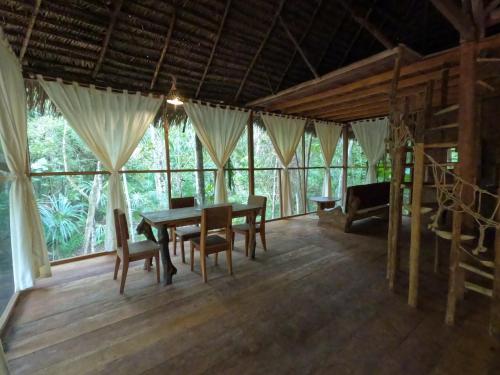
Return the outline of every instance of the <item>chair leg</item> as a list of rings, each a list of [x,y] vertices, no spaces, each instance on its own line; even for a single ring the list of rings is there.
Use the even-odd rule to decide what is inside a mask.
[[[232,232],[231,236],[232,240],[231,238],[232,243],[232,247],[234,248],[235,236],[235,232]]]
[[[439,251],[439,237],[437,236],[435,236],[435,245],[434,264],[434,273],[439,273],[440,254]]]
[[[113,279],[116,280],[117,278],[118,273],[121,260],[119,256],[116,257],[115,266],[114,275]]]
[[[155,263],[157,278],[157,282],[160,283],[160,257],[159,253],[155,255]]]
[[[267,251],[267,246],[266,241],[265,232],[260,232],[260,236],[264,251]]]
[[[147,272],[150,272],[151,271],[152,263],[152,258],[148,259],[146,259],[146,264],[147,266],[146,265]]]
[[[233,275],[232,264],[232,252],[230,247],[227,251],[226,249],[226,261],[228,265],[228,270],[230,275]]]
[[[191,271],[194,271],[194,246],[192,242],[190,244],[190,259]]]
[[[200,250],[200,255],[201,267],[202,277],[204,282],[206,283],[207,282],[207,278],[206,261],[206,256],[204,251],[202,250]]]
[[[181,250],[182,263],[186,263],[185,256],[184,240],[181,238],[180,244]]]
[[[176,255],[177,241],[177,236],[175,232],[175,229],[173,229],[172,232],[172,238],[171,236],[173,243],[173,252],[174,256]]]
[[[215,253],[215,263],[214,263],[217,267],[218,263],[218,253]]]
[[[250,236],[249,232],[246,232],[245,235],[245,256],[248,257],[249,255],[249,236]]]
[[[128,271],[129,263],[127,259],[124,259],[123,264],[122,274],[120,290],[120,294],[123,294],[127,275]]]

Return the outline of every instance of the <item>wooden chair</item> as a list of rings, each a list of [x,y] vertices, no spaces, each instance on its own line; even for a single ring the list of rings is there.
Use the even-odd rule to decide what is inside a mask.
[[[256,219],[255,229],[260,235],[261,240],[264,250],[267,251],[266,239],[265,234],[265,225],[267,197],[263,196],[258,196],[250,195],[248,199],[248,204],[257,205],[263,207],[259,213],[260,217],[260,223]],[[249,242],[250,232],[249,223],[237,225],[233,225],[232,244],[234,249],[234,244],[235,236],[236,232],[245,236],[245,254],[248,258],[249,252]]]
[[[159,256],[160,246],[156,243],[150,240],[129,243],[129,234],[126,216],[124,212],[116,208],[114,211],[115,226],[117,243],[117,255],[115,264],[114,279],[116,281],[120,264],[123,261],[122,275],[120,289],[120,294],[123,294],[129,265],[130,262],[155,258],[157,278],[157,282],[160,283],[160,273]]]
[[[225,205],[223,206],[217,206],[203,209],[201,217],[201,232],[200,237],[191,239],[190,257],[191,263],[191,271],[194,271],[194,249],[200,250],[200,258],[203,281],[207,283],[206,260],[207,256],[211,254],[216,254],[216,264],[218,252],[226,251],[226,257],[228,266],[229,274],[232,275],[232,232],[231,228],[232,218],[232,205]],[[224,237],[218,234],[208,236],[208,232],[213,230],[218,230],[218,233],[224,233]]]
[[[180,242],[181,254],[182,258],[182,262],[185,263],[185,257],[184,242],[186,241],[200,236],[200,226],[194,225],[192,226],[176,227],[172,229],[172,238],[174,242],[174,246],[173,251],[176,256],[177,240],[181,241]],[[169,206],[173,209],[179,208],[194,207],[195,205],[195,197],[184,197],[180,198],[172,198]]]

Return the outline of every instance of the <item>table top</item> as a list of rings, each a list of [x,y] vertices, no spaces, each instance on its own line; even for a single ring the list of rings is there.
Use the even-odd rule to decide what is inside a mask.
[[[330,202],[336,202],[341,200],[336,198],[330,197],[316,196],[308,198],[310,201],[319,202],[329,203]]]
[[[212,207],[223,206],[221,205],[205,205],[207,206],[181,208],[175,209],[168,209],[151,212],[141,213],[141,217],[152,226],[171,225],[186,222],[199,222],[201,219],[202,208],[207,207]],[[233,211],[233,217],[245,216],[252,212],[258,211],[262,208],[260,205],[252,204],[244,204],[234,203],[232,205]]]

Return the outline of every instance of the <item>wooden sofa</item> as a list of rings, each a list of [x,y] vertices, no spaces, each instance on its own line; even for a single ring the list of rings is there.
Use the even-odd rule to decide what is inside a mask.
[[[339,206],[335,208],[318,211],[319,219],[319,224],[330,224],[341,229],[345,232],[349,232],[353,221],[375,216],[387,218],[389,213],[389,206],[390,186],[389,182],[352,186],[347,188],[345,204],[344,208]]]

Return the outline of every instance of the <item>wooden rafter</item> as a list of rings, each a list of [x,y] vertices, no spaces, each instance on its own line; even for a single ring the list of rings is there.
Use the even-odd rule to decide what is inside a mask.
[[[430,0],[434,6],[453,26],[460,34],[463,39],[468,40],[473,40],[475,37],[475,33],[474,26],[467,16],[458,8],[452,0]]]
[[[155,71],[150,85],[150,89],[153,89],[156,82],[167,51],[170,44],[171,39],[176,20],[176,13],[175,8],[174,8],[172,16],[167,33],[160,57],[156,65]]]
[[[108,48],[111,36],[117,21],[117,19],[123,3],[123,0],[116,0],[111,3],[113,7],[112,11],[109,25],[108,26],[100,53],[92,74],[92,79],[96,77],[100,69],[106,53]]]
[[[320,0],[312,15],[306,28],[304,32],[298,42],[300,46],[300,44],[304,41],[311,29],[313,25],[320,8],[324,0]],[[296,47],[289,61],[289,62],[284,70],[276,87],[275,91],[279,91],[280,88],[286,76],[294,61],[297,54],[297,49]]]
[[[339,67],[343,66],[351,51],[354,46],[359,38],[359,34],[360,35],[363,28],[363,25],[360,24],[358,29],[353,37],[351,38],[351,42],[349,46],[346,50],[338,66]],[[364,20],[368,20],[369,17],[373,9],[373,5],[367,12],[365,16],[364,15]]]
[[[220,39],[225,22],[231,5],[231,0],[227,0],[223,16],[213,45],[212,48],[210,56],[206,66],[205,67],[203,74],[195,94],[195,98],[198,98],[201,88],[204,82],[210,66],[214,56],[214,54]]]
[[[31,36],[39,11],[41,4],[41,0],[36,0],[34,6],[32,15],[30,19],[26,33],[24,38],[22,44],[19,55],[19,60],[22,62],[28,46]]]
[[[279,21],[281,25],[285,31],[287,35],[294,45],[295,47],[295,51],[298,51],[304,61],[310,70],[313,74],[315,78],[318,78],[319,76],[315,69],[307,57],[300,45],[300,43],[293,35],[281,16],[279,16]]]
[[[484,13],[487,14],[491,13],[493,11],[500,6],[500,0],[493,0],[492,2],[485,7]]]
[[[236,94],[234,98],[235,103],[238,99],[245,85],[249,75],[252,70],[264,47],[271,34],[275,27],[284,5],[286,0],[280,0],[280,2],[277,10],[273,17],[272,22],[268,30],[259,47],[253,57],[250,64],[247,69]]]
[[[341,5],[346,9],[354,20],[364,28],[386,48],[391,49],[395,47],[395,44],[376,27],[368,21],[366,17],[363,17],[357,14],[354,9],[350,6],[348,2],[344,0],[338,0]]]
[[[317,69],[319,69],[320,68],[323,61],[338,33],[340,29],[341,28],[348,17],[349,13],[345,12],[342,18],[338,24],[337,25],[335,29],[331,34],[331,37],[326,47],[322,52],[318,61],[317,65]]]

